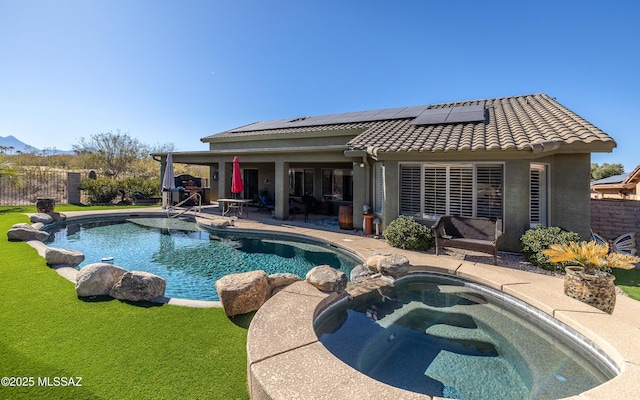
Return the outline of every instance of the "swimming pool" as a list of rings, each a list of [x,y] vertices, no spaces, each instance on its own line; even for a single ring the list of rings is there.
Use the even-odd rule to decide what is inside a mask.
[[[566,326],[512,297],[477,284],[452,277],[432,274],[412,276],[397,281],[394,287],[384,287],[361,296],[342,301],[321,312],[314,325],[317,336],[328,350],[353,368],[377,380],[399,388],[429,395],[454,398],[493,399],[555,399],[576,395],[599,385],[615,376],[619,371],[600,349]]]
[[[349,276],[350,270],[361,261],[354,256],[329,246],[297,238],[266,234],[244,235],[233,235],[204,231],[192,221],[163,218],[131,218],[126,220],[93,222],[69,223],[63,227],[53,228],[52,238],[47,244],[51,247],[65,248],[82,252],[86,259],[78,268],[100,261],[104,258],[113,257],[114,264],[126,269],[150,272],[166,279],[167,285],[165,296],[197,300],[218,300],[214,282],[224,275],[262,269],[268,274],[279,273],[294,273],[304,278],[307,272],[317,265],[327,264],[344,272]]]

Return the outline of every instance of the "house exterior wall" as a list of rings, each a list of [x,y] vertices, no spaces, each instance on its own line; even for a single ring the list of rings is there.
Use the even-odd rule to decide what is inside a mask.
[[[293,133],[266,135],[260,135],[240,136],[232,139],[220,139],[209,142],[209,149],[217,151],[222,150],[244,149],[248,148],[255,149],[275,148],[300,147],[344,145],[351,139],[363,131],[363,129],[357,130],[325,131],[317,133]]]
[[[590,154],[562,154],[536,159],[514,159],[502,161],[504,165],[503,235],[499,250],[520,252],[520,238],[530,227],[530,166],[532,162],[548,164],[549,168],[549,199],[548,218],[550,226],[558,226],[578,233],[585,238],[589,236],[590,201],[589,196]],[[383,213],[381,217],[383,229],[399,216],[399,161],[384,160],[385,181]],[[370,189],[367,194],[358,196],[370,200]],[[429,226],[434,222],[426,219],[421,222]],[[365,190],[354,186],[354,198],[356,189]]]
[[[591,214],[590,195],[590,154],[560,154],[553,157],[553,162],[551,166],[551,184],[550,225],[559,227],[576,232],[586,239],[590,236],[590,218]]]

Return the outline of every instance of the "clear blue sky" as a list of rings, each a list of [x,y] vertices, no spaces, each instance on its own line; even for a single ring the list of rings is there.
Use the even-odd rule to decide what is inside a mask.
[[[611,154],[595,154],[593,162],[622,162],[628,172],[640,163],[638,144],[640,129],[640,4],[636,1],[489,1],[289,0],[199,1],[117,0],[99,1],[83,0],[0,0],[0,136],[12,135],[37,148],[70,149],[82,137],[89,138],[92,134],[120,129],[148,144],[175,143],[178,150],[206,150],[201,137],[256,121],[363,110],[545,92],[615,138],[619,147]]]

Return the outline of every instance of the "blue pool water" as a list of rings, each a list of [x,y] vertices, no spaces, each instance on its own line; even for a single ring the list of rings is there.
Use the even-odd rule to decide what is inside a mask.
[[[578,334],[558,322],[554,322],[515,299],[475,284],[459,280],[431,275],[407,278],[396,282],[395,287],[385,287],[367,294],[343,301],[322,312],[315,323],[316,333],[325,347],[348,365],[377,380],[400,388],[433,396],[462,399],[554,399],[574,396],[599,385],[615,376],[617,372],[610,361],[591,343],[584,344]]]
[[[237,237],[224,237],[201,230],[194,222],[163,218],[136,218],[115,222],[94,222],[68,225],[54,234],[48,246],[76,250],[85,254],[85,260],[78,268],[98,262],[107,257],[113,257],[114,264],[128,270],[137,270],[149,272],[165,278],[167,283],[166,297],[200,300],[219,300],[215,288],[215,282],[224,275],[262,269],[268,274],[279,273],[294,273],[303,278],[309,270],[318,265],[327,264],[349,275],[351,269],[361,262],[356,258],[328,246],[266,235]]]

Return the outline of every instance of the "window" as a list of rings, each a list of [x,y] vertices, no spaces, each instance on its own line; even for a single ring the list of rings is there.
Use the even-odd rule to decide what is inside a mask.
[[[322,190],[323,198],[331,200],[337,200],[352,201],[353,197],[352,180],[352,170],[348,169],[322,169]]]
[[[300,197],[306,194],[310,194],[313,195],[313,176],[314,171],[311,169],[289,169],[289,194],[292,196],[298,196]]]
[[[530,227],[534,229],[536,225],[541,225],[545,227],[548,225],[548,179],[547,166],[543,164],[530,164]]]
[[[503,209],[503,164],[404,164],[400,166],[400,214],[433,219],[443,215],[475,216],[480,217],[501,218]]]

